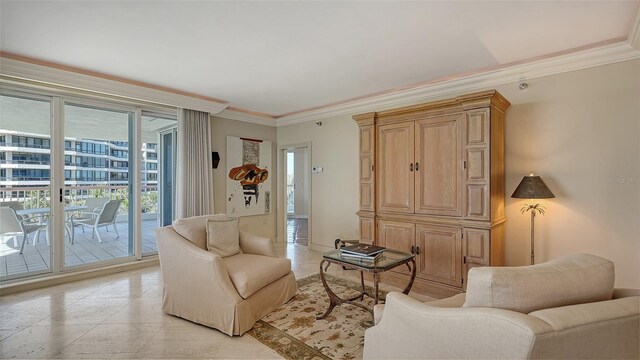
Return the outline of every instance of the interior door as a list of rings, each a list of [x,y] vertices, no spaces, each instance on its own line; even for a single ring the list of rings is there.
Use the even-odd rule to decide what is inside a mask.
[[[405,122],[396,124],[382,125],[377,128],[377,152],[376,156],[377,168],[377,193],[376,198],[377,210],[404,213],[413,213],[414,207],[414,122]]]
[[[461,187],[460,172],[462,167],[460,142],[461,113],[416,121],[416,148],[415,179],[416,183],[415,196],[415,212],[424,214],[454,216],[461,216]]]

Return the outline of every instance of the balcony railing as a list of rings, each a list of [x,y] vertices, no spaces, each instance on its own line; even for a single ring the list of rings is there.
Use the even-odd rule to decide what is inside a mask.
[[[66,186],[64,194],[65,205],[82,205],[87,198],[96,197],[100,198],[119,199],[123,200],[119,212],[122,214],[128,213],[129,205],[129,201],[128,186],[125,185],[121,186]],[[49,187],[14,187],[0,189],[0,202],[11,201],[19,201],[24,209],[39,208],[49,208],[51,203],[51,193]],[[142,205],[141,203],[142,213],[153,213],[158,212],[158,193],[156,185],[142,185]]]
[[[74,148],[76,149],[66,149],[70,151],[75,151],[84,154],[104,155],[108,155],[108,153],[105,149],[104,151],[96,150],[83,149],[79,147]]]
[[[0,142],[0,146],[18,147],[29,148],[46,149],[50,149],[50,145],[44,144],[32,144],[20,142]]]
[[[15,159],[11,159],[13,160],[0,160],[0,164],[18,164],[39,165],[50,165],[50,160],[32,160],[26,159],[28,160]]]

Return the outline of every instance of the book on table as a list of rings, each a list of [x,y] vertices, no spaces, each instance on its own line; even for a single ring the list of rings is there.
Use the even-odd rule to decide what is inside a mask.
[[[340,256],[342,259],[357,260],[361,260],[364,262],[372,262],[376,260],[383,252],[379,252],[371,256],[359,255],[349,253],[341,252],[340,251]]]
[[[384,252],[385,248],[378,246],[366,244],[355,244],[353,245],[347,246],[340,248],[341,255],[347,255],[365,257],[370,257],[374,258],[378,255]]]

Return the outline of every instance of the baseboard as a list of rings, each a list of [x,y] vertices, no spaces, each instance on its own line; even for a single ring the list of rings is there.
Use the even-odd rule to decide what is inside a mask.
[[[12,283],[4,285],[0,285],[0,296],[57,285],[71,282],[81,280],[97,277],[154,266],[159,264],[159,257],[156,255],[144,259],[132,262],[112,265],[100,268],[90,269],[41,277]]]

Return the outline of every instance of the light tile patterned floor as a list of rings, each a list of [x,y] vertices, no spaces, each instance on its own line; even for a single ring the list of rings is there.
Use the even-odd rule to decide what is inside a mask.
[[[74,244],[65,239],[65,266],[79,265],[125,257],[129,255],[129,228],[128,223],[116,223],[120,237],[116,238],[116,233],[110,226],[108,231],[104,228],[100,228],[103,243],[99,243],[97,238],[92,238],[90,229],[86,227],[84,233],[80,227],[76,227]],[[3,239],[0,243],[0,277],[24,274],[50,269],[50,248],[47,244],[44,232],[42,232],[35,244],[32,233],[29,238],[29,244],[25,245],[24,254],[19,254],[21,240],[15,242],[10,238]],[[157,227],[157,220],[142,220],[143,253],[155,253],[157,250],[154,231]]]
[[[174,359],[219,358],[252,359],[280,359],[279,355],[250,336],[230,337],[216,330],[195,324],[163,313],[161,309],[162,299],[162,281],[159,266],[79,281],[0,297],[0,358],[108,359],[115,358],[153,359],[168,358]],[[322,253],[294,244],[277,247],[278,255],[292,260],[292,269],[298,279],[318,272]],[[344,271],[340,266],[332,266],[327,270],[334,275],[346,277],[358,277],[357,271]],[[381,288],[388,291],[396,289],[382,284]]]

